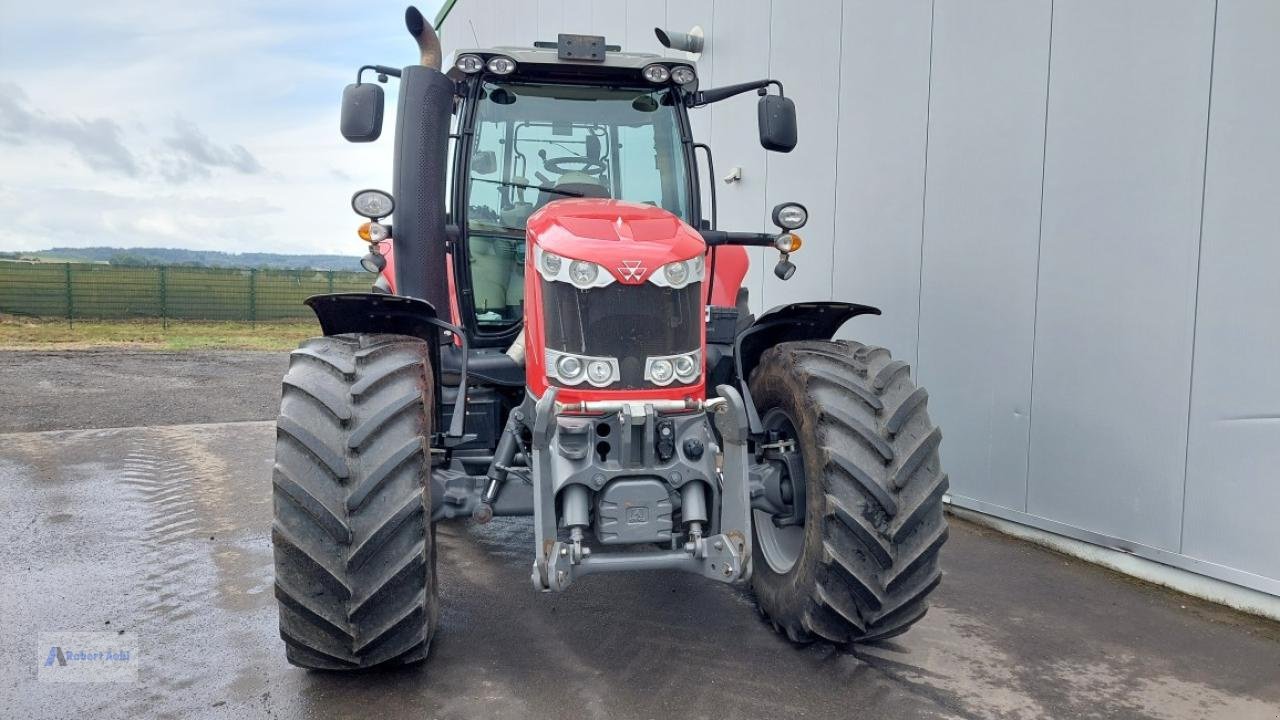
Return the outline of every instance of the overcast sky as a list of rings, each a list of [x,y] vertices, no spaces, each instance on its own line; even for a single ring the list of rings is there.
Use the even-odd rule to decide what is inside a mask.
[[[95,245],[177,247],[213,250],[356,254],[362,249],[349,203],[352,191],[369,186],[390,190],[391,142],[394,128],[395,80],[387,88],[387,122],[380,142],[364,145],[347,144],[338,133],[339,98],[361,63],[404,65],[415,62],[416,46],[403,27],[404,2],[221,0],[188,3],[169,0],[121,0],[113,2],[47,2],[0,0],[0,251]],[[428,18],[434,18],[441,0],[416,3]]]

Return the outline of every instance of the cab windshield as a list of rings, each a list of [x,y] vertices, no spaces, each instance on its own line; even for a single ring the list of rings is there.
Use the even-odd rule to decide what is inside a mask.
[[[532,213],[553,200],[574,197],[614,198],[659,206],[691,222],[688,178],[674,98],[668,89],[634,89],[545,84],[484,82],[474,117],[474,134],[467,189],[467,230],[476,322],[481,328],[498,329],[520,319],[523,313],[525,223]]]

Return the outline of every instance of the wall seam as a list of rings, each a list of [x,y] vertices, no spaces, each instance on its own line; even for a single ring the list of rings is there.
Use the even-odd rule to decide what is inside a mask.
[[[843,103],[837,100],[835,115],[835,137],[832,154],[833,164],[833,200],[831,222],[832,233],[828,297],[834,297],[836,289],[834,277],[836,273],[836,249],[838,241],[839,193],[840,184],[839,163],[839,148],[841,132],[841,107]],[[844,24],[845,16],[845,4],[842,0],[840,5],[839,44],[837,51],[837,63],[836,98],[842,98]]]
[[[774,23],[774,2],[770,0],[769,5],[769,16],[770,20],[768,38],[769,46],[766,51],[767,64],[766,77],[772,77],[772,39]],[[763,252],[756,252],[763,262],[759,276],[759,293],[761,313],[769,307],[766,303],[766,296],[767,277],[763,261],[767,255]],[[763,152],[764,162],[763,184],[762,188],[765,212],[769,206],[769,177],[770,151]],[[769,223],[763,217],[758,217],[757,221],[760,227],[767,227]]]
[[[922,186],[920,232],[920,243],[918,261],[917,294],[917,330],[914,363],[916,381],[921,382],[920,355],[923,301],[924,245],[927,210],[928,159],[931,122],[934,37],[934,30],[936,19],[936,0],[931,0],[926,103],[926,122],[924,142],[924,153],[922,173]]]
[[[1212,116],[1212,99],[1216,57],[1216,47],[1219,0],[1215,0],[1212,25],[1209,72],[1204,143],[1204,156],[1202,173],[1201,211],[1199,221],[1195,278],[1192,296],[1193,304],[1190,361],[1188,384],[1187,418],[1184,449],[1184,475],[1182,489],[1178,553],[1183,554],[1185,543],[1185,527],[1187,504],[1187,490],[1189,475],[1190,440],[1194,394],[1196,339],[1198,327],[1198,308],[1206,206],[1210,135]]]
[[[1042,137],[1042,153],[1039,212],[1033,304],[1033,319],[1029,387],[1027,412],[1028,420],[1027,444],[1024,480],[1024,489],[1023,512],[1029,512],[1030,504],[1030,487],[1034,410],[1035,366],[1038,326],[1038,300],[1040,285],[1041,256],[1043,240],[1048,131],[1049,127],[1055,2],[1050,0],[1050,8],[1046,65],[1046,80],[1044,122]]]

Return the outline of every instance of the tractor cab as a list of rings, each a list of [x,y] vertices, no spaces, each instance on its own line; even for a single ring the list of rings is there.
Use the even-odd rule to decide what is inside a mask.
[[[447,76],[458,83],[459,100],[454,116],[459,137],[452,163],[451,220],[459,227],[460,253],[453,266],[457,283],[472,290],[461,294],[460,319],[479,337],[509,335],[523,317],[526,225],[531,215],[555,200],[582,198],[623,200],[662,208],[696,228],[700,221],[697,177],[685,99],[697,86],[695,66],[649,54],[622,53],[604,44],[603,38],[568,37],[547,47],[459,51]],[[573,45],[602,48],[596,55],[562,57]]]
[[[451,83],[446,200],[451,278],[448,305],[453,320],[466,331],[472,347],[506,349],[516,342],[523,324],[527,224],[530,217],[553,201],[574,198],[621,200],[663,209],[699,231],[715,230],[714,182],[703,183],[694,149],[705,150],[708,180],[713,174],[711,150],[692,136],[688,111],[750,91],[757,91],[761,143],[766,149],[787,152],[796,144],[795,109],[776,80],[762,80],[702,91],[694,60],[623,51],[599,36],[561,34],[555,42],[536,42],[534,46],[460,50],[451,57],[444,75]],[[344,93],[343,134],[353,142],[370,141],[380,135],[382,92],[375,84],[357,82]],[[692,58],[701,53],[701,37],[657,30],[660,41]],[[378,289],[399,294],[394,267],[376,257],[365,263],[381,271]],[[746,265],[745,253],[731,246],[707,256],[713,267],[715,254],[731,255],[724,268],[732,276]],[[720,285],[722,304],[736,305],[740,273]],[[365,66],[378,72],[380,81],[401,71],[382,66]],[[373,254],[389,255],[393,242],[373,246]],[[703,189],[710,198],[710,213],[702,205]],[[442,311],[444,293],[432,302]],[[418,183],[398,172],[397,179]],[[772,244],[771,236],[754,244]]]

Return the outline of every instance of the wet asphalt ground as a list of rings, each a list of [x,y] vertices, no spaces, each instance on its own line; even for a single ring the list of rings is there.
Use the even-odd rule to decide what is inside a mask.
[[[523,519],[441,524],[437,531],[443,615],[429,661],[417,667],[352,675],[309,672],[287,666],[276,630],[270,539],[270,470],[281,353],[0,353],[5,400],[0,420],[0,718],[584,717],[627,718],[1280,718],[1280,626],[1147,585],[955,519],[943,559],[946,576],[928,616],[909,633],[887,644],[850,651],[819,644],[797,649],[760,620],[749,592],[684,575],[654,573],[587,577],[563,595],[535,594],[528,582],[532,526]],[[37,681],[38,633],[71,630],[123,631],[137,636],[142,666],[137,683],[69,684]]]

